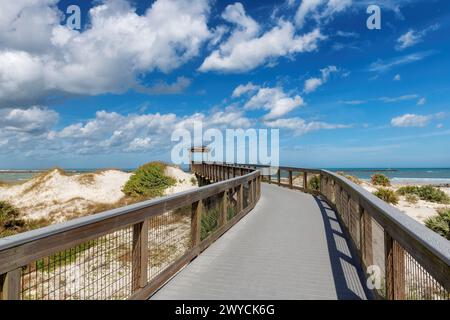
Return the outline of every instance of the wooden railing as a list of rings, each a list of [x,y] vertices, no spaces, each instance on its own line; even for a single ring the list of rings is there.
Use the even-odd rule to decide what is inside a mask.
[[[150,296],[185,265],[199,254],[251,210],[260,198],[262,181],[313,194],[322,198],[338,213],[338,217],[356,250],[366,271],[374,271],[373,277],[382,279],[380,287],[375,288],[374,293],[383,298],[392,299],[450,299],[450,242],[410,218],[344,177],[325,170],[285,167],[270,168],[265,166],[206,163],[194,164],[190,167],[200,178],[214,183],[195,190],[137,204],[6,238],[0,239],[0,284],[1,296],[5,299],[142,299]]]
[[[249,172],[253,170],[260,170],[263,181],[284,187],[299,190],[323,197],[327,202],[338,214],[339,219],[359,256],[364,269],[374,286],[373,292],[378,298],[395,299],[450,299],[450,242],[433,231],[427,228],[346,178],[342,176],[326,170],[310,169],[290,167],[281,167],[271,168],[259,165],[227,165],[213,164],[203,164],[199,170],[206,173],[213,180],[224,175],[228,176],[230,172]],[[376,280],[377,276],[380,280],[381,286],[377,286]]]
[[[260,171],[241,171],[235,173],[233,178],[196,189],[144,202],[1,239],[0,240],[0,298],[7,299],[144,299],[150,296],[169,279],[244,216],[255,206],[260,196]],[[216,177],[215,181],[225,180]]]

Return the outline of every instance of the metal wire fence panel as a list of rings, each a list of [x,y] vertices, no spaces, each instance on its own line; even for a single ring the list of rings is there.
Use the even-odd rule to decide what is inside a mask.
[[[131,294],[131,272],[132,228],[125,228],[114,232],[36,261],[22,268],[21,299],[28,300],[52,300],[127,299]]]
[[[152,280],[174,262],[189,250],[191,241],[191,205],[170,211],[158,216],[148,219],[148,281]]]
[[[403,275],[404,279],[399,284],[405,287],[399,289],[403,291],[404,289],[404,299],[411,300],[450,300],[450,293],[423,268],[423,266],[416,261],[411,255],[397,244],[394,248],[397,256],[402,258],[402,260],[399,267],[403,267],[404,271]]]
[[[238,210],[238,201],[236,188],[234,188],[229,190],[228,189],[227,200],[227,220],[230,220],[237,214]]]
[[[384,229],[375,219],[371,218],[372,229],[371,232],[372,238],[371,236],[372,260],[373,266],[377,267],[378,275],[381,280],[381,287],[375,288],[380,296],[385,297],[386,295],[386,269],[385,250]]]
[[[205,239],[217,230],[219,226],[220,207],[219,204],[220,199],[218,196],[214,196],[208,198],[204,200],[204,208],[201,220],[201,232],[200,239],[203,240]]]

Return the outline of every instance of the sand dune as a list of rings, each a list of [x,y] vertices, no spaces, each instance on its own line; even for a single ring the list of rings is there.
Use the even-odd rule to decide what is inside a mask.
[[[70,175],[59,169],[54,169],[19,185],[6,185],[0,186],[0,200],[8,201],[20,210],[24,219],[47,219],[54,223],[69,220],[73,218],[88,215],[103,209],[108,209],[112,207],[126,205],[125,195],[121,190],[132,174],[116,170],[106,170],[93,173]],[[166,195],[195,188],[191,180],[195,176],[184,172],[178,168],[168,166],[165,173],[176,180],[176,184],[165,191]]]

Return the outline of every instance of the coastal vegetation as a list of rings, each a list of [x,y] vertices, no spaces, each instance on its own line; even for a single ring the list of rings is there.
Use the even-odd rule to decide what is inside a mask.
[[[425,222],[425,225],[432,230],[436,232],[447,239],[448,240],[450,240],[450,208],[442,208],[437,211],[437,215],[433,217],[428,218]]]
[[[339,171],[336,173],[346,178],[354,183],[358,185],[361,185],[362,183],[362,181],[358,178],[354,176],[343,173],[345,172]]]
[[[6,236],[14,234],[17,229],[23,227],[23,222],[19,218],[20,213],[19,210],[9,203],[5,201],[0,201],[0,236]]]
[[[393,190],[386,188],[381,187],[372,193],[374,194],[374,195],[388,203],[394,204],[394,205],[398,204],[399,200],[399,198],[397,194]]]
[[[389,178],[387,177],[383,174],[379,173],[375,173],[375,174],[371,176],[371,183],[376,186],[378,186],[387,187],[391,185]]]
[[[316,175],[309,179],[308,184],[308,188],[314,190],[319,191],[320,189],[320,176]]]
[[[161,162],[150,162],[138,168],[130,178],[123,188],[124,194],[131,197],[140,198],[152,198],[162,196],[166,188],[175,185],[176,181],[173,177],[166,176],[165,171],[167,165]]]
[[[415,195],[422,200],[436,203],[445,204],[450,204],[450,197],[443,191],[431,185],[427,185],[423,186],[403,186],[397,190],[398,195],[407,196]]]

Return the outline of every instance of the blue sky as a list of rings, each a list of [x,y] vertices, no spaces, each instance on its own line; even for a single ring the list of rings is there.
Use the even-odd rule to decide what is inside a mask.
[[[45,0],[38,2],[29,0],[3,5],[0,21],[0,168],[95,167],[133,167],[153,159],[170,160],[170,136],[174,129],[200,119],[214,128],[280,128],[281,164],[314,167],[450,167],[450,147],[450,3],[446,1],[293,0],[289,1],[139,1],[111,0],[105,1]],[[66,27],[64,12],[71,3],[81,6],[82,30],[71,30]],[[381,6],[382,29],[377,31],[366,29],[367,7],[370,3]]]

